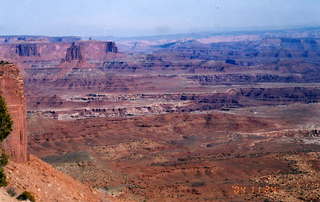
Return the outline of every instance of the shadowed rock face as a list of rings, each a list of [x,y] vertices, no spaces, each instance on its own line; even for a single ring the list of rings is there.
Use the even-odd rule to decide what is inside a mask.
[[[19,74],[19,71],[14,65],[11,64],[7,65],[0,65],[0,95],[4,97],[8,107],[9,112],[13,121],[13,130],[9,136],[6,139],[3,144],[4,149],[11,158],[13,160],[17,162],[24,162],[28,160],[27,144],[26,123],[26,109],[24,93],[24,84],[22,79]]]
[[[118,51],[118,49],[115,43],[116,42],[106,42],[106,52],[110,52],[117,53]]]
[[[75,60],[82,60],[80,45],[76,45],[75,43],[72,43],[71,47],[67,49],[67,51],[65,59],[68,63],[69,62]]]
[[[35,44],[20,44],[16,46],[16,53],[20,56],[40,56],[39,52],[38,54],[37,45]]]

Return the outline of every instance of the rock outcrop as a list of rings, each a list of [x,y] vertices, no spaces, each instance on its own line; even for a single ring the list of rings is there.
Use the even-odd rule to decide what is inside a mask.
[[[17,45],[16,46],[16,53],[20,56],[40,56],[39,52],[38,54],[37,45],[35,44],[19,44]]]
[[[67,49],[65,60],[65,61],[70,62],[74,60],[82,60],[80,45],[76,45],[75,43],[72,43],[71,47]]]
[[[108,52],[117,53],[118,51],[118,49],[115,43],[116,42],[106,42],[106,52]]]
[[[17,162],[24,162],[28,160],[27,142],[26,125],[26,109],[24,93],[24,84],[23,80],[20,76],[19,71],[15,65],[9,64],[0,65],[0,94],[5,100],[7,104],[9,112],[13,121],[13,130],[4,142],[3,145],[4,149],[11,158],[13,160]]]

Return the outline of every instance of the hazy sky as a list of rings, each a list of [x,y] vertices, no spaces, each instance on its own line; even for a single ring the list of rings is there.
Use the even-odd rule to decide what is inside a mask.
[[[147,35],[181,33],[186,32],[213,31],[220,31],[226,29],[259,28],[278,28],[292,26],[301,26],[305,25],[309,26],[320,25],[320,0],[1,0],[0,23],[0,35],[9,34],[62,35],[105,36],[113,35],[118,36]]]

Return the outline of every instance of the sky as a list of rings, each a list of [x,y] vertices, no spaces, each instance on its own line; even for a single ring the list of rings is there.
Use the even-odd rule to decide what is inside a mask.
[[[45,35],[60,36],[64,35],[83,36],[139,36],[169,34],[180,33],[192,33],[208,31],[217,31],[250,29],[250,30],[270,28],[283,28],[300,26],[320,26],[320,0],[0,0],[1,9],[0,14],[0,35]]]

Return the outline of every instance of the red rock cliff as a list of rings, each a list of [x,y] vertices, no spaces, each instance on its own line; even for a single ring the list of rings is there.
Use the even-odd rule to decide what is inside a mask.
[[[0,64],[0,95],[4,97],[8,107],[9,112],[13,121],[13,130],[11,133],[3,143],[3,146],[8,155],[12,158],[11,159],[17,162],[24,162],[28,160],[27,144],[26,123],[26,109],[24,93],[24,84],[22,79],[20,76],[19,71],[17,67],[11,64]]]

